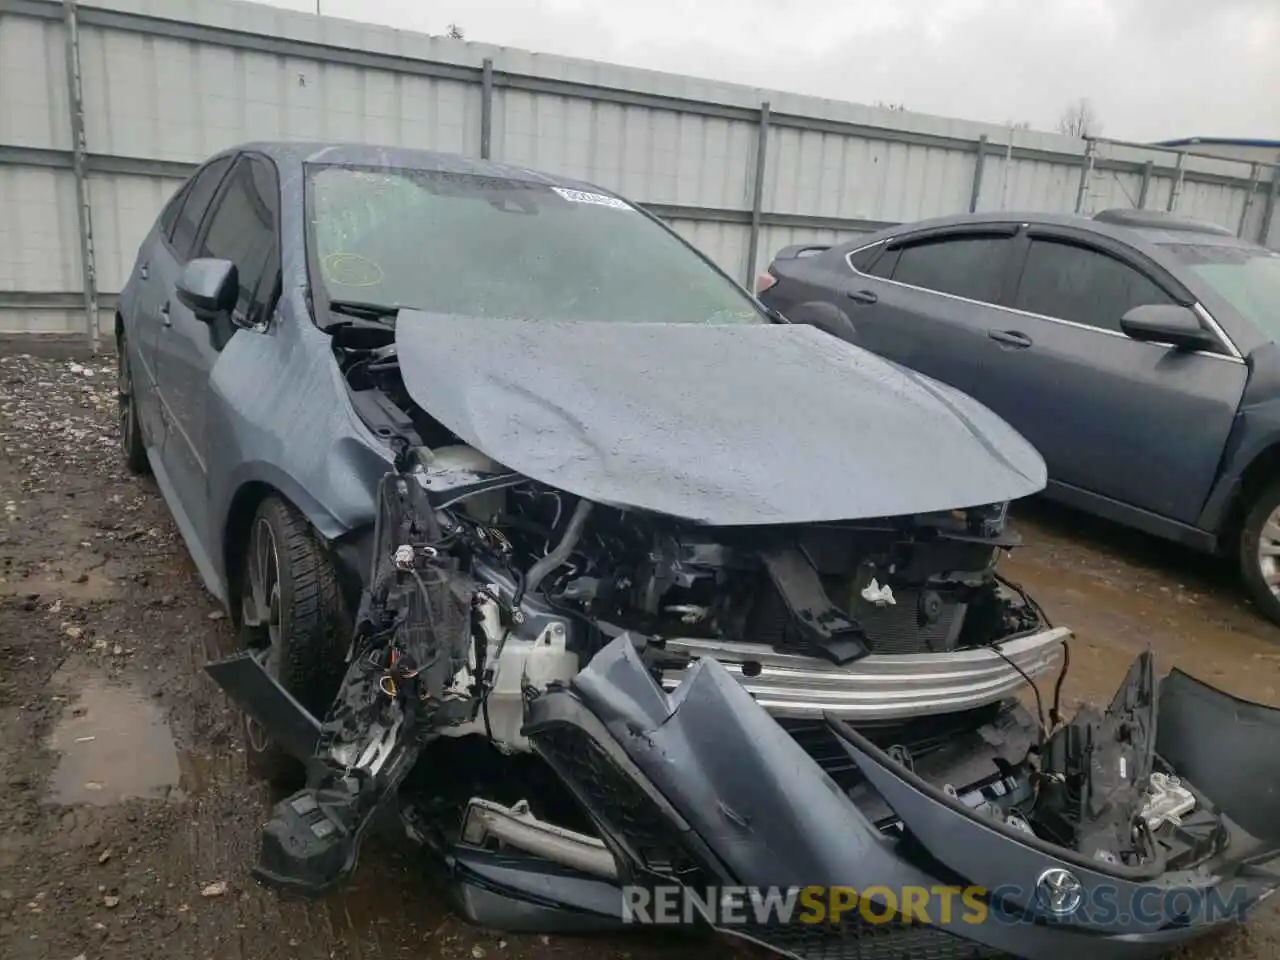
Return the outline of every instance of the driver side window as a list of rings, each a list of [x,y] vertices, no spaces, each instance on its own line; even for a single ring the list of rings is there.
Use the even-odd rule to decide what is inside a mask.
[[[179,262],[184,262],[192,257],[191,251],[205,213],[232,161],[232,157],[222,157],[211,162],[195,174],[184,190],[181,206],[173,223],[172,232],[167,235]]]
[[[1015,309],[1120,333],[1120,318],[1134,307],[1152,304],[1167,304],[1175,302],[1154,281],[1130,265],[1101,251],[1066,242],[1038,238],[1032,239],[1013,305]]]
[[[280,271],[277,238],[278,204],[275,171],[268,162],[257,157],[241,157],[233,168],[210,216],[195,256],[229,260],[236,265],[239,285],[235,316],[238,322],[251,327],[260,327],[266,324],[273,304],[276,279]]]

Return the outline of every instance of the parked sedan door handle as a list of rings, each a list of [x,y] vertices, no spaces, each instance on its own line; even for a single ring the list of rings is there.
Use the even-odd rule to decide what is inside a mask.
[[[856,290],[848,292],[847,296],[857,302],[867,304],[874,304],[878,302],[878,295],[872,291],[868,290]]]
[[[160,308],[159,313],[162,324],[167,327],[172,326],[172,321],[170,315],[170,305],[169,301],[166,301]]]
[[[1024,349],[1032,346],[1033,342],[1030,337],[1020,331],[989,329],[987,333],[988,337],[994,340],[1002,346],[1017,349]]]

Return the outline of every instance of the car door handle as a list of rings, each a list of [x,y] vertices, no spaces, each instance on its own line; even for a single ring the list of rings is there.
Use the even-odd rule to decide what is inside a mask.
[[[162,324],[167,327],[172,326],[172,321],[170,315],[170,302],[166,300],[160,308],[159,313]]]
[[[1033,342],[1030,337],[1020,331],[989,329],[987,333],[988,337],[1005,347],[1024,349],[1032,346]]]
[[[857,302],[867,304],[874,304],[878,302],[878,295],[872,291],[868,290],[856,290],[847,292],[848,297]]]

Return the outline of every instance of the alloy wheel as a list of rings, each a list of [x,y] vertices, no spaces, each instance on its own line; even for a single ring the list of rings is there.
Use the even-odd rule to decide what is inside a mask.
[[[274,533],[270,524],[265,518],[258,518],[252,529],[248,552],[242,601],[242,620],[250,648],[259,651],[266,650],[264,666],[270,676],[278,677],[281,651],[281,598],[278,550]],[[246,734],[255,750],[265,751],[271,740],[258,722],[246,715]]]
[[[1263,525],[1258,537],[1257,558],[1261,577],[1274,596],[1280,598],[1280,506],[1272,511]]]

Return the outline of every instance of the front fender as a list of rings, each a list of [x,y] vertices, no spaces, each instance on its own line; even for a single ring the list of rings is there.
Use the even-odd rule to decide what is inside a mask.
[[[373,521],[376,486],[391,464],[391,450],[371,435],[353,416],[342,377],[332,356],[327,335],[300,321],[297,305],[286,302],[265,332],[242,330],[232,337],[212,370],[209,388],[209,492],[214,556],[225,562],[225,542],[230,518],[238,497],[249,484],[265,484],[294,504],[324,539],[331,541]]]
[[[1258,459],[1280,443],[1280,396],[1243,407],[1237,416],[1224,455],[1218,478],[1205,504],[1198,524],[1200,528],[1221,534],[1223,525],[1229,518],[1232,505],[1240,491],[1244,477],[1249,469]]]

